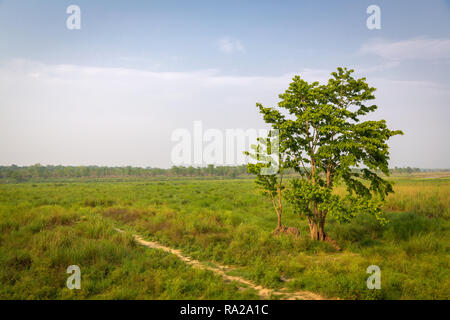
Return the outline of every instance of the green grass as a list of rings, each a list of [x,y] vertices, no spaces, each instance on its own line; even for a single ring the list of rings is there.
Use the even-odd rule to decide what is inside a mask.
[[[192,268],[187,266],[174,256],[161,251],[145,248],[136,244],[131,235],[117,233],[110,222],[81,208],[76,210],[64,208],[57,205],[46,205],[35,208],[12,210],[2,205],[1,211],[0,262],[0,299],[254,299],[258,297],[252,290],[242,290],[234,283],[226,283],[211,272]],[[67,267],[74,264],[81,267],[81,290],[69,290],[66,286],[67,279],[70,275],[66,273]]]
[[[187,267],[174,256],[136,245],[129,235],[122,235],[112,230],[114,225],[181,250],[186,254],[205,262],[218,263],[234,267],[232,273],[269,287],[313,291],[329,297],[352,299],[449,299],[450,286],[449,257],[449,211],[450,179],[423,179],[401,177],[395,179],[395,194],[388,199],[386,210],[391,223],[380,227],[372,217],[361,216],[345,226],[329,220],[326,227],[330,236],[338,241],[344,251],[336,252],[329,244],[313,242],[308,239],[308,226],[285,205],[283,224],[300,229],[301,236],[295,239],[290,236],[275,237],[270,233],[276,225],[276,217],[270,203],[260,196],[252,180],[203,180],[100,182],[70,182],[7,184],[0,185],[0,298],[78,299],[82,298],[157,299],[202,299],[256,298],[255,292],[238,290],[236,284],[228,283],[210,273]],[[81,291],[65,289],[66,267],[72,264],[80,265],[83,277]],[[366,268],[373,263],[381,268],[381,290],[369,290],[366,286]]]

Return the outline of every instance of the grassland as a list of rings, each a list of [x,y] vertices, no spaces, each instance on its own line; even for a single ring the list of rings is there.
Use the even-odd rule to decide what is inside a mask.
[[[284,236],[275,237],[270,233],[276,225],[276,217],[270,203],[259,195],[252,180],[197,180],[193,179],[157,181],[144,180],[117,182],[108,181],[34,182],[0,185],[0,299],[84,299],[88,298],[113,299],[247,299],[259,298],[254,290],[238,288],[236,283],[228,282],[208,271],[199,270],[186,265],[171,254],[138,246],[130,234],[139,234],[146,238],[180,250],[185,254],[206,263],[216,263],[233,267],[229,272],[270,288],[311,291],[330,297],[349,299],[449,299],[450,288],[449,255],[450,178],[446,176],[395,176],[395,194],[389,197],[385,208],[391,223],[379,226],[370,216],[360,216],[349,224],[341,225],[332,220],[328,221],[327,231],[344,250],[338,253],[328,244],[309,241],[307,225],[285,205],[284,224],[300,229],[300,237]],[[67,265],[80,265],[82,272],[82,290],[65,289]],[[366,268],[373,264],[381,267],[381,290],[369,290],[366,286]],[[115,231],[114,226],[129,231],[123,235]]]

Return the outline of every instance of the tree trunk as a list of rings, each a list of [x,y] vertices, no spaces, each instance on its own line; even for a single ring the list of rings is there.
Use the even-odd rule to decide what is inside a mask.
[[[281,228],[282,225],[281,222],[282,208],[283,210],[282,203],[281,186],[281,185],[277,187],[278,199],[278,208],[279,208],[277,212],[278,216],[278,228]]]
[[[322,223],[318,223],[315,221],[313,221],[312,218],[309,222],[310,236],[312,240],[324,241],[326,237],[326,234],[324,230],[324,224]]]
[[[311,240],[321,241],[325,241],[332,245],[336,250],[340,251],[342,250],[338,243],[334,240],[329,237],[325,231],[325,220],[324,220],[319,223],[315,222],[312,218],[308,218],[309,231],[311,236]]]
[[[320,241],[324,241],[326,238],[326,234],[324,230],[325,219],[323,218],[321,218],[318,225],[318,236]]]
[[[337,242],[331,238],[327,235],[324,229],[325,221],[325,219],[322,219],[319,223],[313,219],[312,218],[308,218],[308,222],[310,231],[310,235],[312,240],[321,241],[325,241],[331,244],[336,250],[340,251],[341,249]]]
[[[308,223],[310,231],[310,236],[312,240],[319,240],[318,235],[318,225],[314,220],[313,218],[308,218]]]
[[[311,239],[314,240],[324,241],[324,226],[325,218],[319,210],[316,202],[314,202],[313,205],[313,212],[314,216],[309,218],[308,219],[309,226]]]
[[[278,220],[277,229],[280,229],[282,227],[281,218],[281,212],[277,210],[277,214]]]

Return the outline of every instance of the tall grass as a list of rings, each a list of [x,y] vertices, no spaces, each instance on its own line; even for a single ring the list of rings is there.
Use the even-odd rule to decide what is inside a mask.
[[[190,268],[173,256],[163,252],[138,246],[131,235],[116,232],[110,222],[87,210],[66,209],[56,205],[47,205],[29,210],[15,210],[3,204],[0,211],[0,299],[254,299],[258,296],[250,290],[240,290],[236,284],[223,282],[222,278],[215,276],[211,272]],[[79,265],[81,270],[81,290],[69,290],[66,286],[66,281],[69,276],[65,271],[69,265]]]
[[[446,179],[426,180],[421,180],[417,179],[411,180],[403,180],[405,179],[395,181],[395,193],[390,195],[387,199],[386,206],[386,210],[395,211],[407,211],[431,217],[443,217],[447,219],[450,218],[450,180]]]

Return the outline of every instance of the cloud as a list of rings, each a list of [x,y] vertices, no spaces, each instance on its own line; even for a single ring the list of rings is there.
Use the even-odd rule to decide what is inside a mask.
[[[225,75],[218,70],[200,70],[188,72],[159,72],[127,68],[112,68],[64,64],[54,65],[25,60],[17,60],[0,66],[0,164],[83,164],[152,166],[169,167],[172,144],[170,139],[173,130],[180,128],[192,129],[193,121],[202,120],[205,129],[266,128],[254,103],[260,102],[267,106],[276,105],[278,93],[285,91],[295,73],[290,73],[271,76],[251,76]],[[446,167],[450,156],[450,148],[442,148],[443,141],[450,139],[446,118],[450,117],[448,105],[450,94],[446,85],[423,81],[390,80],[369,77],[369,83],[377,88],[377,102],[381,107],[376,114],[387,120],[392,127],[404,130],[406,135],[397,140],[393,154],[393,165],[406,165],[428,167]],[[305,69],[295,72],[308,81],[319,81],[324,84],[332,70]],[[425,156],[434,153],[440,157]]]
[[[172,143],[170,139],[172,131],[179,128],[192,129],[193,121],[202,120],[206,128],[230,129],[237,128],[247,128],[263,129],[265,125],[258,113],[255,103],[274,104],[278,94],[285,90],[291,78],[290,74],[275,76],[241,76],[223,75],[217,70],[196,70],[189,72],[159,72],[128,68],[116,68],[63,64],[48,64],[25,60],[16,60],[11,63],[0,64],[0,146],[1,152],[0,164],[31,164],[35,163],[50,164],[92,164],[154,166],[169,167]]]
[[[240,40],[230,37],[224,37],[218,40],[218,42],[219,50],[225,53],[241,52],[245,52],[245,49]]]
[[[366,43],[360,48],[359,53],[363,55],[370,54],[376,55],[386,59],[394,61],[415,60],[450,60],[450,39],[431,39],[422,37],[413,39],[398,41],[388,41],[384,39],[379,39]]]
[[[380,64],[377,64],[366,67],[360,67],[356,70],[357,74],[365,75],[369,73],[378,72],[388,70],[399,66],[401,62],[397,61],[388,61]]]

